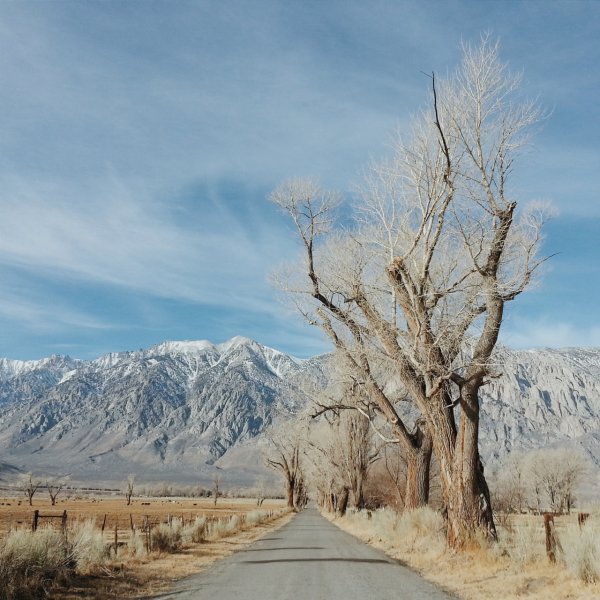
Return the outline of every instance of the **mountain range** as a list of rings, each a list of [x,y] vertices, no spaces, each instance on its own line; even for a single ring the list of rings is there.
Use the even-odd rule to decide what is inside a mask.
[[[219,469],[231,484],[250,486],[265,476],[261,452],[269,426],[305,405],[309,401],[302,389],[307,380],[322,386],[326,380],[326,356],[300,360],[246,338],[237,337],[219,345],[204,341],[166,342],[144,350],[108,354],[90,362],[57,355],[37,361],[0,360],[0,478],[17,470],[46,474],[68,474],[76,481],[118,482],[135,473],[143,480],[189,483],[206,482]],[[570,445],[581,449],[593,464],[600,468],[600,349],[577,348],[518,351],[500,348],[496,354],[498,375],[482,390],[481,454],[486,465],[496,467],[510,451],[525,451],[545,446]]]
[[[232,447],[256,438],[279,416],[288,414],[307,402],[299,384],[307,378],[322,377],[320,359],[299,360],[245,338],[237,337],[217,346],[207,341],[166,342],[145,350],[109,354],[90,362],[57,356],[37,361],[0,360],[0,460],[24,470],[39,473],[67,473],[75,480],[116,481],[136,473],[146,480],[191,482],[206,481],[217,466],[216,462]],[[255,455],[253,464],[243,464],[231,469],[230,478],[241,484],[249,484],[264,472],[263,461]]]

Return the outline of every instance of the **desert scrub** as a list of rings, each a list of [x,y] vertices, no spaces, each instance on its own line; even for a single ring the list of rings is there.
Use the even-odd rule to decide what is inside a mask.
[[[568,569],[577,577],[587,583],[594,583],[600,581],[600,523],[596,520],[589,519],[582,527],[572,524],[560,532],[560,548],[559,557]]]
[[[508,528],[502,527],[498,527],[498,544],[490,548],[497,555],[503,555],[508,557],[514,563],[518,565],[530,564],[545,560],[545,541],[542,526],[535,522],[529,522],[515,525]]]
[[[269,515],[268,511],[256,509],[247,513],[245,517],[245,521],[248,526],[256,526],[268,520]]]
[[[133,557],[138,557],[143,556],[147,554],[146,545],[146,539],[144,534],[137,530],[133,530],[127,544],[127,550],[129,555]]]
[[[51,583],[67,573],[68,551],[64,536],[60,533],[50,528],[41,528],[36,532],[24,531],[20,530],[11,532],[4,540],[0,541],[0,597],[4,600],[27,600],[39,597],[45,588]]]
[[[182,529],[180,523],[174,521],[172,524],[161,524],[154,528],[151,533],[151,545],[152,549],[160,552],[173,553],[178,552],[182,546]]]
[[[207,532],[207,521],[205,517],[197,517],[194,522],[182,528],[182,538],[185,543],[201,543],[206,540]]]
[[[70,553],[76,568],[79,573],[90,573],[102,566],[110,559],[110,545],[106,544],[100,531],[95,528],[95,523],[89,519],[76,525],[70,532],[71,536]]]
[[[230,517],[217,519],[208,523],[207,532],[207,539],[216,540],[233,534],[240,530],[244,523],[244,516],[235,514]]]
[[[446,547],[446,524],[441,514],[427,506],[425,506],[401,513],[396,527],[396,531],[400,539],[406,544],[410,544],[412,548],[422,550],[436,550],[442,553]]]

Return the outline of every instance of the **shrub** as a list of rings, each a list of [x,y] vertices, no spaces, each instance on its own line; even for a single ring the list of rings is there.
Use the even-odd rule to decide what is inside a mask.
[[[446,526],[443,518],[441,514],[427,506],[424,506],[413,510],[402,513],[399,519],[396,529],[401,537],[421,537],[426,536],[441,537],[445,537],[445,532]]]
[[[523,564],[535,562],[544,559],[545,553],[545,544],[541,527],[533,523],[524,523],[513,526],[509,529],[499,531],[499,542],[498,547],[502,554],[509,556],[511,560],[519,564]]]
[[[101,532],[95,528],[94,521],[87,520],[76,525],[71,531],[71,555],[78,571],[82,573],[90,572],[106,563],[110,556],[110,546],[105,543]]]
[[[173,553],[179,551],[182,546],[182,536],[180,524],[171,525],[167,524],[160,524],[151,531],[151,543],[152,549],[162,552]]]
[[[245,517],[245,521],[248,526],[255,526],[260,524],[264,522],[268,519],[269,513],[264,510],[257,510],[259,509],[248,512]]]
[[[23,600],[37,597],[48,584],[66,573],[67,567],[67,547],[63,536],[59,533],[50,528],[43,528],[34,533],[27,531],[12,531],[0,544],[0,598],[7,600]]]
[[[182,530],[182,534],[183,540],[187,543],[200,543],[205,541],[207,534],[207,522],[205,517],[197,517],[193,523],[184,527]]]
[[[128,551],[131,556],[144,556],[146,553],[146,547],[145,538],[144,534],[134,529],[127,543],[127,547]]]
[[[207,532],[207,538],[215,540],[231,535],[240,529],[241,529],[244,520],[242,516],[238,515],[232,515],[231,517],[218,519],[208,523]]]
[[[580,579],[588,583],[600,582],[600,529],[597,522],[589,521],[580,528],[574,524],[561,532],[560,539],[562,549],[560,555],[562,562]]]

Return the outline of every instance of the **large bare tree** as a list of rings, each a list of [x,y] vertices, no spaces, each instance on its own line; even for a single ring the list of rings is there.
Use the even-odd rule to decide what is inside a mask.
[[[539,204],[520,211],[508,185],[514,162],[540,112],[534,104],[518,99],[519,77],[512,76],[498,57],[498,46],[485,37],[478,48],[464,47],[462,63],[454,75],[439,83],[432,75],[430,106],[415,120],[411,134],[397,143],[393,158],[371,168],[352,221],[345,215],[341,223],[334,220],[336,199],[309,180],[286,181],[271,196],[293,219],[305,251],[300,278],[290,276],[285,286],[308,321],[322,329],[345,356],[378,411],[389,421],[407,459],[407,508],[425,500],[409,488],[420,486],[429,460],[424,449],[434,447],[448,516],[448,543],[460,548],[478,529],[484,529],[492,539],[496,537],[488,490],[478,449],[479,421],[479,389],[497,370],[493,357],[506,305],[526,288],[541,261],[536,255],[545,211]],[[414,431],[408,429],[373,370],[374,356],[387,364],[423,417]]]
[[[332,407],[328,414],[334,413],[335,416],[312,431],[308,441],[312,452],[308,452],[313,464],[313,478],[322,496],[332,493],[336,496],[344,495],[344,489],[352,493],[353,506],[359,509],[364,508],[365,502],[364,492],[367,475],[372,464],[379,459],[380,451],[382,446],[375,443],[369,420],[357,411],[352,409],[342,410]]]
[[[302,462],[303,447],[305,443],[305,425],[299,418],[297,422],[291,421],[284,427],[282,426],[272,432],[269,438],[269,448],[265,457],[266,464],[270,468],[278,472],[283,479],[285,484],[287,506],[291,509],[297,509],[302,507],[306,500],[306,492]]]

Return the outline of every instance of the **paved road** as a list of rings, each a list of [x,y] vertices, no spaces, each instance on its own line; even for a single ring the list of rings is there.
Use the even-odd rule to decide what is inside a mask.
[[[291,522],[239,552],[217,563],[205,572],[182,580],[173,591],[159,598],[166,600],[408,600],[451,600],[452,597],[442,592],[408,569],[337,528],[312,508],[297,515]]]

